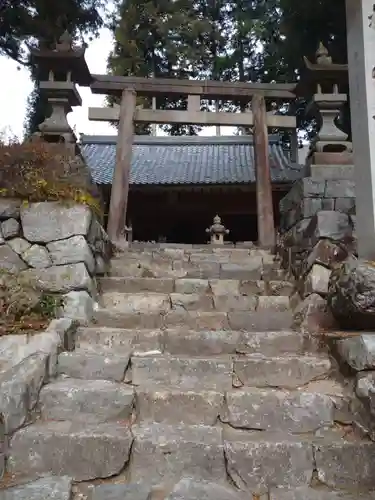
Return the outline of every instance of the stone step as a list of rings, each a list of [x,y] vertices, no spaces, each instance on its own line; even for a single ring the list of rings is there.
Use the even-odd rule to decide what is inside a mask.
[[[373,500],[375,497],[375,492],[371,493],[355,492],[334,491],[330,489],[319,487],[315,488],[309,487],[300,487],[291,489],[277,488],[270,489],[269,500]]]
[[[375,443],[357,440],[350,441],[340,438],[329,438],[328,443],[315,437],[294,436],[283,433],[243,431],[226,429],[224,433],[224,445],[228,475],[237,487],[254,495],[266,494],[271,487],[295,488],[300,487],[309,488],[315,470],[322,485],[332,488],[346,489],[350,491],[374,489],[375,479],[372,472],[375,461]],[[275,500],[280,498],[273,496]]]
[[[99,281],[101,292],[134,293],[149,292],[154,293],[169,294],[173,293],[192,294],[212,294],[213,296],[234,295],[267,295],[290,296],[293,290],[293,285],[290,281],[280,280],[267,282],[262,280],[231,280],[219,279],[211,280],[205,279],[183,278],[178,279],[168,278],[102,277]]]
[[[197,426],[188,426],[180,425],[170,426],[152,423],[148,424],[133,426],[132,430],[134,437],[130,467],[130,481],[151,485],[174,483],[181,477],[195,477],[219,483],[226,482],[226,473],[223,449],[222,432],[220,428],[201,425]]]
[[[93,323],[97,326],[102,327],[130,329],[153,329],[182,327],[192,330],[237,330],[253,332],[257,332],[287,330],[291,328],[294,322],[292,310],[270,310],[262,308],[257,311],[248,312],[246,311],[232,311],[227,313],[218,311],[189,311],[180,309],[176,310],[172,310],[166,314],[155,312],[146,314],[138,313],[123,313],[106,309],[107,308],[100,308],[94,312]]]
[[[199,387],[188,390],[175,387],[136,387],[136,403],[137,421],[162,423],[170,425],[184,424],[189,425],[215,425],[219,419],[235,428],[272,431],[284,431],[288,433],[304,433],[313,432],[319,429],[332,426],[334,422],[334,404],[333,399],[326,395],[317,393],[278,391],[279,390],[249,388],[241,390],[231,390],[225,393],[221,390],[203,390]]]
[[[260,354],[252,354],[239,358],[233,360],[233,369],[236,381],[234,385],[239,386],[270,387],[292,389],[306,385],[310,382],[328,377],[331,371],[331,363],[328,357],[308,355],[300,356],[287,354],[280,356],[267,357]]]
[[[107,350],[118,354],[123,352],[128,353],[143,353],[151,351],[161,351],[163,342],[163,331],[159,329],[154,330],[140,329],[130,329],[99,327],[88,327],[77,329],[75,345],[81,351],[89,351],[95,353],[99,350],[102,354]]]
[[[68,500],[72,498],[72,482],[71,478],[65,477],[45,477],[22,485],[4,489],[0,491],[0,500],[6,500]]]
[[[143,258],[139,259],[131,257],[120,257],[111,260],[110,276],[115,277],[160,278],[173,278],[224,279],[247,280],[261,280],[263,276],[269,280],[277,280],[282,279],[285,275],[285,271],[281,269],[279,263],[268,263],[267,265],[261,257],[252,257],[241,263],[233,262],[224,263],[214,259],[207,259],[187,262],[182,260],[146,259]]]
[[[62,352],[58,358],[58,374],[67,376],[74,379],[103,380],[108,380],[116,382],[122,382],[125,377],[125,373],[129,364],[130,356],[130,352],[125,352],[117,353],[107,350],[99,350],[96,352],[89,352],[83,349],[78,348],[73,352]]]
[[[110,477],[119,473],[128,462],[133,439],[129,426],[119,423],[102,423],[58,422],[50,421],[36,423],[17,431],[11,439],[7,464],[7,470],[11,475],[35,478],[45,475],[67,476],[76,481],[84,481]]]
[[[186,389],[194,389],[198,387],[203,390],[218,389],[222,391],[231,389],[232,385],[232,380],[233,362],[230,356],[203,358],[196,358],[158,355],[158,356],[132,357],[132,383],[137,386],[167,386],[169,385]]]
[[[332,426],[334,422],[334,401],[328,395],[310,392],[294,391],[290,392],[270,389],[245,388],[240,390],[234,390],[226,393],[225,405],[221,417],[222,421],[229,423],[233,428],[272,431],[284,431],[290,433],[304,433],[313,432],[321,428]]]
[[[303,386],[315,380],[327,378],[331,369],[331,364],[328,358],[313,355],[307,356],[289,355],[268,357],[258,354],[252,354],[232,359],[232,356],[210,357],[205,358],[199,357],[174,356],[164,355],[137,357],[132,357],[132,381],[134,385],[141,386],[159,385],[166,386],[170,385],[188,389],[211,389],[230,390],[232,386],[265,387],[292,389]]]
[[[206,390],[199,388],[187,390],[176,387],[136,387],[136,407],[137,421],[144,423],[161,423],[171,425],[177,425],[181,424],[192,425],[203,425],[212,426],[217,423],[224,404],[224,392],[220,390]]]
[[[116,383],[106,380],[85,380],[68,378],[55,381],[43,387],[40,393],[39,404],[42,419],[46,420],[63,421],[96,422],[105,422],[111,420],[115,420],[130,421],[132,415],[134,404],[134,392],[133,388],[123,384]]]
[[[276,311],[287,311],[290,307],[290,301],[288,296],[254,296],[232,295],[228,294],[224,295],[216,296],[194,293],[189,294],[179,293],[163,294],[147,292],[139,293],[130,293],[106,292],[101,295],[101,305],[108,310],[124,314],[165,314],[170,311],[200,311],[207,312],[211,311],[228,312],[232,312],[241,311],[246,312],[259,310]]]
[[[261,353],[268,356],[277,355],[284,353],[301,353],[304,348],[304,336],[297,332],[289,330],[274,332],[246,332],[226,330],[208,330],[194,331],[183,328],[174,328],[163,330],[157,329],[153,330],[139,329],[140,330],[100,327],[91,327],[87,328],[79,328],[76,335],[76,347],[82,350],[90,351],[94,353],[101,349],[108,349],[118,353],[118,350],[132,351],[135,355],[155,351],[176,355],[205,356],[241,353],[242,354]]]

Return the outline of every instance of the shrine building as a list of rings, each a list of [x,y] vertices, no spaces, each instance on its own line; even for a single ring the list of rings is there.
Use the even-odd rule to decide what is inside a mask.
[[[175,137],[135,136],[133,142],[127,222],[133,229],[133,240],[190,243],[205,243],[207,239],[206,229],[212,222],[214,216],[219,213],[223,222],[230,230],[227,241],[257,241],[256,175],[255,170],[253,136],[182,136]],[[116,159],[116,136],[83,136],[81,138],[81,151],[95,182],[100,188],[108,205]],[[303,167],[293,160],[293,154],[283,148],[278,136],[272,134],[269,138],[269,155],[276,228],[279,216],[279,202],[290,189],[294,181],[303,177]]]

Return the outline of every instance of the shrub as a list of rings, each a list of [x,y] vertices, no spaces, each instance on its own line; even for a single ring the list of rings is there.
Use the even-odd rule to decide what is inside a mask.
[[[71,154],[63,144],[51,144],[38,139],[30,142],[20,143],[12,141],[8,144],[0,144],[0,197],[17,198],[32,202],[49,201],[75,202],[87,205],[102,219],[102,205],[98,191],[91,179],[89,171],[82,158]]]
[[[0,269],[0,336],[9,333],[27,333],[43,329],[52,318],[56,317],[63,303],[62,296],[47,294],[38,289],[31,279],[22,274],[14,275]]]

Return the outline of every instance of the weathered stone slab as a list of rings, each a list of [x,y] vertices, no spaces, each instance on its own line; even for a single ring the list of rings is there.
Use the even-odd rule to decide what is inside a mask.
[[[0,220],[5,220],[9,218],[13,218],[18,219],[20,216],[20,209],[22,202],[21,200],[9,198],[1,198],[0,201]]]
[[[13,358],[13,363],[19,363],[29,356],[38,353],[44,353],[47,357],[46,368],[48,376],[54,376],[56,372],[57,357],[58,353],[63,347],[63,341],[57,332],[47,329],[47,331],[34,335],[24,344],[20,345],[16,355]]]
[[[347,252],[344,247],[336,244],[332,241],[328,239],[321,239],[314,247],[309,255],[306,260],[305,272],[310,270],[314,263],[318,263],[330,268],[335,267],[336,264],[344,260],[347,256]]]
[[[132,387],[105,380],[84,380],[68,378],[56,381],[47,385],[41,390],[39,402],[42,418],[48,420],[62,421],[66,420],[82,422],[103,422],[111,420],[128,420],[131,416],[133,410],[134,400],[134,392]]]
[[[59,355],[58,362],[58,373],[61,375],[66,375],[72,378],[95,380],[110,380],[120,382],[124,379],[126,369],[129,363],[130,353],[118,355],[109,351],[107,355],[90,353],[78,349],[74,352],[64,352]]]
[[[142,484],[100,484],[93,487],[91,497],[90,495],[90,500],[150,500],[150,489]]]
[[[0,500],[71,500],[72,484],[72,480],[67,477],[45,477],[32,482],[4,490],[0,490]]]
[[[1,223],[1,231],[4,239],[6,240],[17,237],[20,233],[20,226],[19,222],[15,219],[13,218],[9,218]]]
[[[61,345],[64,350],[71,351],[74,349],[75,343],[75,337],[78,326],[77,322],[71,318],[63,317],[64,318],[55,319],[51,321],[47,328],[47,332],[55,332],[60,337]]]
[[[147,314],[148,313],[162,313],[167,311],[171,308],[169,296],[165,294],[147,293],[147,292],[136,294],[122,294],[114,292],[105,292],[101,298],[101,302],[104,307],[124,314],[135,313]]]
[[[132,459],[130,467],[130,475],[131,481],[139,481],[145,484],[154,485],[174,480],[183,476],[194,477],[211,480],[217,482],[223,482],[226,476],[221,432],[219,428],[207,426],[170,426],[159,424],[152,424],[140,426],[133,426],[133,433],[135,438],[132,453]]]
[[[113,349],[117,354],[125,350],[135,353],[140,352],[157,351],[161,351],[161,340],[162,332],[159,330],[132,330],[100,327],[92,328],[80,328],[77,333],[76,346],[86,350],[91,346],[90,351],[94,353],[97,346],[104,348]]]
[[[233,391],[226,393],[226,410],[222,418],[233,427],[238,428],[274,431],[283,431],[295,433],[313,432],[321,427],[333,425],[334,405],[332,399],[328,396],[315,393],[299,392],[289,392],[273,390],[267,390],[251,388],[245,390]]]
[[[77,263],[77,264],[54,266],[44,269],[31,269],[24,272],[24,275],[36,280],[38,286],[41,290],[59,293],[60,292],[68,292],[72,290],[86,290],[91,291],[93,288],[93,282],[84,264],[82,263]],[[1,261],[1,249],[4,247],[0,247],[0,263]]]
[[[321,211],[314,215],[304,232],[304,237],[310,239],[312,245],[315,245],[319,239],[327,238],[336,241],[344,242],[349,241],[352,237],[353,227],[349,216],[341,212],[331,211]]]
[[[29,248],[30,248],[31,244],[22,238],[18,237],[16,237],[7,241],[7,244],[19,255],[20,255],[24,252]]]
[[[293,489],[275,488],[270,491],[270,496],[269,500],[371,500],[373,496],[372,494],[361,493],[356,491],[355,493],[341,492],[318,488],[317,489],[309,487],[298,487]]]
[[[218,279],[220,276],[220,263],[211,261],[202,261],[198,263],[189,263],[174,261],[173,264],[173,269],[176,271],[180,271],[180,277],[192,278],[205,279]]]
[[[351,442],[342,440],[338,442],[324,443],[314,445],[314,452],[318,477],[320,481],[330,487],[350,490],[354,486],[359,489],[375,489],[375,477],[373,473],[375,466],[375,443],[370,441],[353,441]]]
[[[353,337],[340,340],[337,343],[337,347],[339,354],[343,360],[351,366],[354,370],[359,371],[370,369],[375,369],[375,335],[370,333],[368,334],[364,334]]]
[[[246,332],[240,332],[240,338],[236,350],[239,354],[247,354],[260,353],[266,356],[277,356],[286,353],[301,353],[304,346],[304,340],[303,335],[291,330],[282,331]]]
[[[275,311],[282,312],[290,310],[290,302],[288,296],[259,296],[258,298],[257,311],[267,310],[271,314]]]
[[[264,293],[265,289],[265,282],[260,280],[244,280],[240,282],[240,286],[239,288],[241,296],[242,295],[261,295]]]
[[[304,279],[303,292],[304,296],[316,293],[322,296],[326,296],[328,292],[329,278],[330,280],[331,270],[319,264],[314,264],[308,274]]]
[[[186,389],[195,389],[193,388],[226,390],[232,387],[232,362],[230,358],[191,358],[171,356],[149,356],[151,357],[132,358],[132,380],[134,385],[169,385]]]
[[[181,326],[187,329],[194,330],[215,330],[228,329],[228,321],[226,313],[217,311],[213,312],[173,310],[164,317],[164,326],[167,328],[171,328]]]
[[[95,271],[95,260],[91,250],[86,239],[83,235],[77,235],[70,238],[53,242],[47,244],[47,247],[54,265],[59,265],[72,264],[80,262],[84,263],[91,274]]]
[[[166,294],[172,293],[174,290],[174,280],[171,278],[130,278],[101,277],[100,282],[101,292],[134,293],[148,292]]]
[[[350,180],[344,179],[346,180],[327,180],[326,183],[325,197],[330,198],[355,198],[355,184],[354,180]]]
[[[177,279],[175,282],[175,289],[174,291],[178,294],[206,294],[209,289],[209,284],[208,280],[202,279],[186,278],[184,279]]]
[[[237,311],[255,311],[258,303],[258,297],[254,296],[232,295],[219,295],[213,297],[214,305],[215,310],[224,312]]]
[[[137,411],[140,421],[145,422],[145,421],[173,425],[179,424],[196,425],[215,425],[220,414],[224,400],[224,392],[201,390],[184,390],[173,388],[162,388],[158,389],[136,388],[137,400]]]
[[[22,258],[29,266],[37,269],[41,269],[49,267],[53,264],[49,254],[47,250],[44,246],[34,244],[26,250],[22,255]]]
[[[232,280],[218,279],[216,280],[210,280],[209,282],[210,288],[214,296],[236,295],[240,294],[239,288],[240,282],[239,280]]]
[[[252,494],[264,494],[268,492],[269,488],[275,485],[286,487],[309,485],[311,480],[314,467],[312,448],[311,444],[290,436],[271,433],[264,433],[240,431],[230,431],[224,435],[224,447],[227,464],[227,472],[237,487]]]
[[[48,243],[53,241],[66,239],[78,235],[87,235],[90,227],[92,215],[90,209],[84,205],[73,205],[69,207],[57,202],[42,202],[38,203],[33,203],[26,207],[22,207],[21,212],[21,218],[24,235],[27,240],[31,242],[42,243]]]
[[[94,313],[94,301],[90,295],[85,291],[72,291],[64,296],[64,317],[71,318],[76,320],[83,324],[89,323],[93,317]]]
[[[262,275],[262,257],[251,257],[246,263],[246,265],[241,265],[232,263],[228,264],[223,264],[221,267],[221,272],[220,277],[224,279],[247,280],[260,280]]]
[[[245,497],[238,490],[212,482],[202,480],[198,480],[194,478],[182,478],[175,486],[171,493],[166,498],[166,500],[245,500]]]
[[[94,313],[94,321],[97,326],[102,326],[114,328],[135,329],[154,329],[163,327],[164,315],[158,312],[140,313],[132,312],[128,313],[124,313],[104,308],[99,308]]]
[[[47,355],[40,353],[35,353],[25,359],[20,363],[0,376],[0,414],[3,418],[5,428],[5,432],[9,435],[25,423],[29,410],[33,409],[36,404],[40,390],[45,379],[46,375]]]
[[[326,300],[318,294],[315,293],[308,296],[295,307],[294,312],[294,325],[304,331],[311,332],[309,333],[318,332],[327,329],[333,329],[337,326],[332,314],[328,307]]]
[[[241,332],[221,330],[211,331],[196,331],[173,329],[169,329],[164,332],[163,339],[163,346],[166,352],[177,355],[202,356],[216,356],[224,354],[234,354],[241,336]]]
[[[311,356],[305,356],[287,355],[280,357],[267,357],[256,354],[246,356],[246,358],[234,359],[234,371],[237,377],[242,384],[247,386],[295,388],[306,384],[316,379],[324,377],[330,372],[331,366],[330,360],[326,358]]]
[[[14,250],[10,249],[12,248],[6,244],[2,244],[4,245],[0,245],[0,268],[14,274],[27,268],[27,266],[25,263]]]
[[[229,327],[234,330],[243,330],[251,332],[268,331],[286,330],[291,328],[293,321],[293,315],[291,311],[276,311],[261,310],[254,312],[229,312],[228,317]]]
[[[128,461],[131,446],[133,439],[129,428],[125,425],[114,423],[101,423],[97,424],[66,422],[39,422],[18,431],[13,437],[10,443],[10,449],[7,467],[10,474],[34,477],[50,474],[61,476],[68,476],[77,481],[82,481],[110,477],[120,472]]]
[[[169,295],[173,309],[180,309],[188,311],[195,311],[199,310],[204,311],[209,311],[213,309],[213,301],[210,295],[194,293],[173,293]]]

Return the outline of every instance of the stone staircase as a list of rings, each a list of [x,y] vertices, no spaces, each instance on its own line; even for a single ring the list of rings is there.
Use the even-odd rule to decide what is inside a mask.
[[[57,476],[56,492],[73,486],[74,498],[96,500],[145,500],[153,498],[175,500],[347,500],[375,498],[375,443],[359,438],[352,428],[347,395],[349,390],[326,352],[318,352],[306,336],[292,329],[292,315],[289,300],[292,287],[272,255],[259,249],[154,247],[145,245],[131,248],[113,259],[110,277],[101,278],[99,305],[93,324],[79,329],[74,351],[60,353],[58,363],[59,376],[41,389],[37,418],[29,426],[16,432],[11,441],[7,469],[12,479]],[[34,492],[51,487],[46,478],[34,482]],[[0,490],[0,499],[51,497],[38,495],[3,497]],[[68,500],[70,496],[53,497]]]

